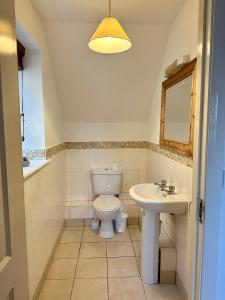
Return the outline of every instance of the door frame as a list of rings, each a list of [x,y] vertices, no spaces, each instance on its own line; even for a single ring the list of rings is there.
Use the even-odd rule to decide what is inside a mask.
[[[221,254],[225,249],[225,242],[221,243],[224,238],[224,230],[221,222],[225,213],[224,196],[225,172],[225,128],[224,124],[225,108],[225,61],[224,57],[225,49],[225,37],[223,30],[225,23],[223,13],[225,10],[225,2],[222,0],[200,0],[199,35],[198,46],[199,54],[199,86],[198,84],[199,104],[198,109],[199,117],[198,121],[199,127],[195,152],[194,171],[194,187],[193,191],[196,202],[195,212],[197,217],[199,212],[199,199],[203,199],[203,225],[198,221],[196,216],[195,241],[196,247],[193,278],[193,290],[192,299],[200,300],[222,299],[220,294],[225,295],[225,289],[220,281],[222,273],[222,268],[225,268],[225,260]]]
[[[0,196],[3,206],[2,210],[4,222],[1,223],[3,229],[2,240],[4,245],[4,240],[6,241],[0,259],[0,299],[5,300],[29,300],[28,289],[27,254],[26,243],[25,213],[24,194],[23,188],[22,157],[19,102],[18,83],[17,47],[16,38],[15,13],[14,0],[0,0],[0,35],[2,36],[0,48],[0,173],[0,177],[2,188],[2,192]]]

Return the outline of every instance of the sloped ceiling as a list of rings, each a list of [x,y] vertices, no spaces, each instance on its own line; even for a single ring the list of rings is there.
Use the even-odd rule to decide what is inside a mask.
[[[98,24],[99,20],[107,14],[107,0],[32,0],[45,22],[46,31],[55,71],[58,88],[63,105],[64,114],[66,121],[95,122],[125,122],[146,121],[148,117],[150,106],[158,76],[171,22],[178,12],[184,1],[178,0],[172,0],[168,1],[162,0],[155,1],[151,0],[116,0],[112,1],[114,13],[124,26],[133,44],[131,50],[120,54],[106,55],[92,52],[87,45],[90,37]]]

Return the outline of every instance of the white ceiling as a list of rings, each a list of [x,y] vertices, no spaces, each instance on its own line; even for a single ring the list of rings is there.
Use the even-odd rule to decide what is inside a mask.
[[[135,122],[147,120],[159,73],[170,27],[168,22],[172,23],[172,20],[182,6],[183,0],[112,0],[114,13],[122,23],[127,22],[124,26],[133,44],[131,50],[120,54],[106,55],[92,52],[87,45],[90,37],[96,28],[100,19],[107,13],[107,0],[33,0],[39,12],[45,19],[45,27],[56,76],[57,84],[63,105],[64,114],[66,121],[95,122]]]
[[[170,23],[176,15],[184,2],[184,0],[112,0],[112,14],[118,17],[122,23],[142,24],[163,23]],[[102,18],[108,14],[108,0],[32,0],[42,17],[47,20],[73,21],[78,22],[99,22]]]

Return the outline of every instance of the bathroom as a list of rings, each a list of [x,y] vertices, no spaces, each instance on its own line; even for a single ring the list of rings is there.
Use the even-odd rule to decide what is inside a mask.
[[[200,285],[197,248],[199,230],[197,216],[198,203],[195,196],[198,189],[199,153],[196,145],[200,145],[199,123],[200,117],[200,76],[199,43],[201,36],[203,3],[199,0],[139,1],[98,0],[94,1],[24,0],[10,0],[15,6],[15,31],[17,43],[17,72],[13,75],[18,94],[11,117],[16,123],[12,138],[4,142],[10,151],[8,155],[18,154],[8,163],[12,165],[8,176],[17,176],[17,187],[18,207],[12,208],[20,211],[20,222],[11,225],[16,241],[20,236],[20,245],[17,249],[22,258],[16,269],[24,270],[23,275],[15,273],[22,283],[14,279],[11,291],[0,284],[0,299],[33,300],[86,300],[92,298],[98,300],[178,300],[201,299],[193,296]],[[107,54],[99,52],[100,43],[95,45],[90,39],[100,22],[107,14],[115,16],[123,25],[127,51]],[[10,248],[6,238],[0,251],[1,259]],[[7,213],[3,203],[3,220]],[[1,194],[4,180],[0,178]],[[23,156],[23,169],[19,158]],[[172,102],[177,94],[177,103]],[[3,8],[7,0],[2,0]],[[17,142],[7,145],[11,140]],[[188,94],[180,94],[185,90]]]

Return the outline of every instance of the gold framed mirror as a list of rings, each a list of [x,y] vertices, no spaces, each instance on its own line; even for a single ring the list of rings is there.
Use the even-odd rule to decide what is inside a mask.
[[[160,146],[164,148],[169,148],[188,155],[192,156],[193,152],[194,127],[195,111],[196,76],[196,66],[197,58],[186,64],[162,83],[161,113],[160,136]]]

